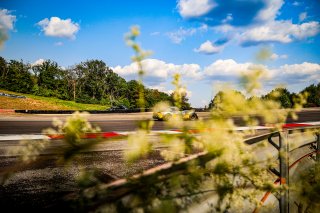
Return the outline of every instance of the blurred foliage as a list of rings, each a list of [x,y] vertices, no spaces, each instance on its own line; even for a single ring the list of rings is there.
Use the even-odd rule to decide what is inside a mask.
[[[64,145],[62,152],[63,152],[63,158],[59,160],[63,163],[67,163],[83,151],[90,149],[94,145],[100,140],[98,139],[89,139],[91,140],[86,139],[86,135],[92,133],[98,133],[101,131],[99,127],[95,127],[90,124],[87,119],[89,114],[85,112],[80,113],[78,112],[74,112],[71,117],[67,117],[66,121],[64,122],[58,119],[53,119],[53,124],[54,128],[48,128],[43,131],[46,135],[53,136],[53,137],[63,135],[62,141],[63,139]]]
[[[216,95],[212,101],[210,114],[212,119],[206,120],[199,119],[190,124],[177,117],[168,120],[165,124],[168,128],[181,130],[180,134],[163,135],[160,139],[161,143],[167,144],[168,148],[161,150],[160,154],[168,163],[165,168],[156,170],[152,173],[137,175],[124,180],[106,185],[101,182],[94,171],[84,171],[78,183],[84,188],[80,193],[79,199],[85,212],[180,212],[195,211],[200,206],[203,211],[214,212],[237,212],[244,209],[245,212],[249,212],[260,205],[260,195],[266,191],[281,193],[287,187],[277,187],[273,182],[273,175],[267,170],[275,165],[271,156],[262,160],[255,154],[267,144],[248,145],[244,142],[246,137],[255,133],[254,129],[243,131],[237,131],[233,120],[234,116],[240,116],[243,121],[243,125],[251,127],[259,124],[260,120],[278,130],[282,130],[282,126],[288,115],[295,116],[295,110],[300,108],[307,102],[304,94],[295,96],[291,101],[287,91],[277,89],[265,98],[259,98],[255,96],[261,88],[261,79],[265,76],[265,71],[257,66],[258,68],[242,75],[240,81],[244,94],[227,87]],[[63,157],[60,162],[66,163],[75,158],[81,151],[89,149],[96,144],[97,140],[83,140],[82,136],[88,132],[98,133],[100,128],[92,127],[86,118],[86,114],[75,113],[64,122],[54,120],[55,129],[47,129],[46,133],[52,135],[64,135],[63,140],[66,146],[63,150]],[[154,150],[148,136],[153,125],[153,120],[139,121],[136,132],[128,137],[128,146],[124,156],[129,166],[137,160],[145,157]],[[127,44],[133,48],[135,55],[132,59],[138,66],[139,82],[128,82],[132,87],[137,88],[138,92],[134,97],[138,99],[138,107],[145,108],[145,91],[142,80],[145,73],[142,66],[142,60],[149,54],[140,48],[136,40],[140,32],[138,27],[133,27],[126,37]],[[309,201],[317,200],[318,184],[318,171],[313,171],[307,178],[310,183],[310,187],[300,187],[301,195],[307,197]],[[186,91],[180,82],[181,75],[175,74],[173,81],[174,89],[172,102],[182,109],[183,97]],[[82,64],[79,69],[93,66],[95,70],[104,72],[99,65],[105,66],[100,62]],[[98,91],[103,83],[99,86],[93,85],[88,90],[92,91],[93,96],[102,95]],[[167,107],[170,103],[157,103],[153,109],[157,110]],[[29,149],[31,154],[38,153],[39,147]],[[287,105],[295,109],[282,109]],[[266,53],[261,53],[261,58],[265,57]],[[196,128],[197,134],[191,134]],[[281,100],[282,95],[288,97]],[[310,179],[310,175],[316,178]],[[316,186],[312,183],[314,179]],[[24,156],[26,152],[21,152]]]

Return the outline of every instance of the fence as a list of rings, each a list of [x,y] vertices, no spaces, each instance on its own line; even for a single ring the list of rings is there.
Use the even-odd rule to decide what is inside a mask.
[[[277,167],[268,169],[277,177],[273,184],[279,184],[285,186],[290,184],[290,178],[296,176],[298,171],[297,167],[300,163],[302,167],[311,166],[315,161],[320,162],[320,141],[319,130],[320,126],[313,126],[311,127],[305,127],[272,132],[255,137],[246,139],[245,143],[251,146],[263,142],[268,141],[269,145],[265,150],[261,150],[259,157],[264,158],[267,153],[272,153],[277,163]],[[151,169],[127,179],[118,180],[109,184],[100,186],[99,189],[105,192],[101,194],[95,194],[95,200],[87,208],[93,208],[102,203],[111,203],[129,196],[133,193],[151,185],[159,183],[168,179],[175,174],[184,174],[190,164],[197,162],[198,166],[203,166],[208,162],[214,159],[216,155],[206,152],[201,152],[179,160],[173,163],[168,163]],[[294,200],[289,200],[289,188],[282,193],[273,195],[275,199],[279,201],[278,210],[274,209],[275,212],[286,213],[290,211],[294,208],[300,208]],[[262,208],[264,203],[271,197],[272,192],[266,192],[265,195],[261,195],[261,206],[256,207],[253,212],[257,213]],[[301,163],[304,161],[308,161],[308,163]]]

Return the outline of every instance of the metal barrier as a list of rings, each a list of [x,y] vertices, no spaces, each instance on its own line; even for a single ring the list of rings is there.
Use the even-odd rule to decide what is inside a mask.
[[[274,182],[274,184],[279,184],[287,187],[290,183],[290,175],[289,171],[295,167],[299,162],[308,157],[315,161],[320,162],[320,139],[319,132],[320,126],[311,126],[313,127],[308,127],[289,129],[285,129],[281,131],[276,131],[246,139],[245,143],[249,145],[255,145],[267,140],[276,155],[275,157],[278,161],[278,168],[270,168],[269,170],[278,177]],[[103,197],[103,202],[111,203],[124,197],[151,184],[157,184],[170,178],[174,174],[183,174],[191,163],[197,162],[198,165],[203,166],[208,162],[214,159],[216,156],[207,152],[201,152],[182,159],[176,162],[164,164],[146,171],[141,174],[136,175],[127,179],[121,179],[111,183],[98,187],[109,192],[101,195],[96,195],[96,197]],[[279,213],[288,213],[290,208],[289,193],[289,188],[282,193],[273,195],[279,200]],[[294,138],[296,133],[304,133],[309,131],[313,131],[311,136],[300,141],[296,147],[291,146],[290,140]],[[257,213],[266,200],[271,194],[271,192],[267,192],[261,199],[261,205],[255,208],[253,212]],[[94,203],[95,207],[99,201]],[[270,146],[268,151],[271,151]]]
[[[309,127],[289,129],[284,130],[280,132],[275,132],[264,136],[259,139],[264,139],[267,137],[268,141],[278,152],[279,166],[279,170],[275,168],[270,168],[270,171],[279,178],[273,183],[277,184],[289,186],[290,182],[290,178],[289,171],[301,161],[307,157],[316,161],[320,163],[320,137],[319,132],[314,132],[315,139],[312,141],[305,141],[297,147],[293,149],[290,148],[290,143],[288,137],[293,134],[310,130],[315,130],[319,129],[319,126],[315,126],[313,127]],[[280,213],[288,213],[290,208],[289,197],[289,187],[283,187],[288,189],[279,195],[281,196],[275,195],[279,202],[279,207]],[[297,156],[289,154],[295,152],[298,150],[305,148],[305,147],[309,147],[308,153],[299,153]],[[248,144],[253,144],[262,141],[256,138],[245,141]],[[265,202],[270,194],[270,192],[266,192],[266,193],[261,200],[261,206]],[[254,213],[258,212],[259,208],[258,206],[254,211]],[[278,143],[276,143],[273,139],[277,137]]]

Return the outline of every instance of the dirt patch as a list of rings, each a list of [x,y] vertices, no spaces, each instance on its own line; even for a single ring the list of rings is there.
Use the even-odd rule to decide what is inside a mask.
[[[35,100],[30,98],[26,98],[22,99],[0,96],[0,109],[9,109],[20,110],[18,109],[25,110],[25,109],[32,110],[36,110],[40,109],[45,110],[55,110],[68,109],[68,108],[47,103],[47,102],[39,100]],[[0,112],[1,114],[1,110]]]

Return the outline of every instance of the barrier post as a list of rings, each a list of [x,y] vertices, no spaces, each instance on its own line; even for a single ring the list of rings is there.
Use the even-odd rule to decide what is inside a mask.
[[[316,148],[316,162],[319,163],[320,163],[320,133],[318,133],[316,134],[317,140],[316,145],[317,143]]]
[[[289,150],[288,137],[288,132],[286,131],[281,131],[279,137],[279,151],[280,171],[280,184],[284,186],[284,190],[281,193],[279,206],[280,204],[280,213],[288,213],[289,211],[289,188],[288,190],[289,182],[289,165],[288,167],[289,162],[289,158],[288,154]]]

